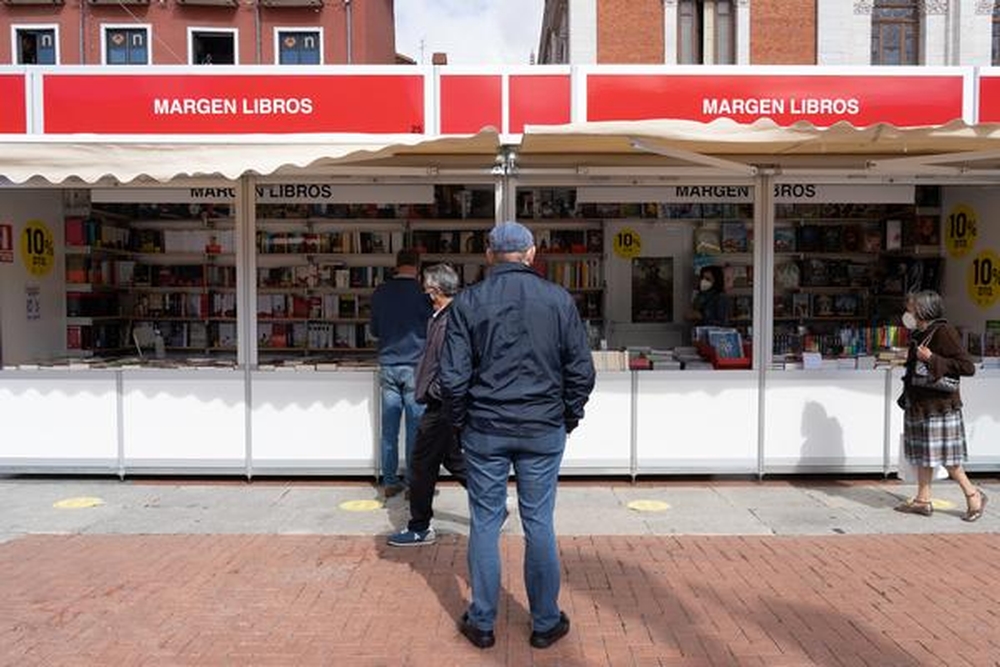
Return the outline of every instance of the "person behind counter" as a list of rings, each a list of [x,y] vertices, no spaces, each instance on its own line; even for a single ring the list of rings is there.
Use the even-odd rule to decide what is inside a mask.
[[[698,291],[693,299],[692,308],[689,319],[701,326],[728,326],[729,316],[729,307],[728,300],[724,292],[724,278],[722,268],[714,265],[702,267],[699,273]]]

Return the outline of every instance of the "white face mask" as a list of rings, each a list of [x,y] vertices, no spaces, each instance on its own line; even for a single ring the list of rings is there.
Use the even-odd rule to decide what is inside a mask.
[[[710,291],[713,286],[713,281],[706,279],[702,279],[700,282],[700,291]]]
[[[903,326],[912,331],[916,329],[918,325],[917,319],[910,311],[906,311],[902,316],[902,322]]]

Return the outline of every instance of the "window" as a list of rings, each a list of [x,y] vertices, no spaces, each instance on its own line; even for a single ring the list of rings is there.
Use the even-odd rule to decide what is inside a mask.
[[[321,34],[320,30],[296,30],[276,29],[278,47],[277,52],[277,63],[283,65],[303,65],[322,64],[321,55],[322,51]]]
[[[15,63],[23,65],[52,65],[57,64],[57,45],[58,41],[55,28],[16,28],[15,45],[17,49]]]
[[[106,27],[103,34],[105,60],[105,64],[114,65],[145,65],[150,63],[148,44],[149,44],[149,28],[130,26],[128,27]]]
[[[992,13],[992,38],[991,61],[991,65],[1000,65],[1000,0],[994,2]]]
[[[678,5],[678,64],[735,64],[735,14],[733,0],[679,0]]]
[[[872,65],[919,65],[919,30],[920,24],[917,0],[875,0],[872,16],[871,61]]]
[[[236,30],[189,29],[189,55],[191,64],[201,65],[220,64],[232,65],[237,64],[236,53]]]

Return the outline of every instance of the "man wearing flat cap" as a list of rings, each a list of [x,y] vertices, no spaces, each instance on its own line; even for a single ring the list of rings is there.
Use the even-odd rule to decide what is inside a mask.
[[[499,542],[511,466],[515,471],[519,509],[525,537],[525,582],[533,627],[529,643],[536,648],[547,648],[569,632],[569,618],[559,609],[560,569],[553,519],[558,473],[568,433],[578,426],[596,377],[584,327],[570,293],[532,271],[535,249],[532,232],[518,222],[503,222],[491,229],[486,255],[490,270],[484,280],[460,293],[453,302],[439,373],[440,386],[465,451],[471,524],[468,553],[472,600],[458,627],[473,645],[485,649],[495,644],[494,628],[501,580]]]

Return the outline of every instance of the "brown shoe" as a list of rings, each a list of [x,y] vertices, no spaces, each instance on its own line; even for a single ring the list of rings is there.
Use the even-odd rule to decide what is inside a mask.
[[[933,512],[933,506],[931,501],[919,501],[915,499],[910,499],[899,504],[894,507],[895,511],[906,513],[915,514],[928,517],[932,516]]]
[[[988,498],[982,490],[977,488],[977,492],[966,497],[970,499],[978,495],[980,499],[979,507],[975,510],[968,508],[966,513],[962,516],[962,520],[968,522],[974,522],[981,518],[984,512],[988,499]]]

